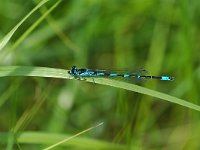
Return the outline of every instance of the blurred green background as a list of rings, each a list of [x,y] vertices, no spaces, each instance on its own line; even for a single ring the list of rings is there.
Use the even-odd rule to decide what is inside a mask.
[[[17,46],[13,50],[9,50],[30,26],[57,1],[51,0],[32,15],[23,23],[0,54],[0,59],[4,51],[9,51],[9,55],[1,61],[1,65],[42,66],[47,67],[69,69],[74,65],[81,67],[107,69],[125,69],[146,68],[151,75],[171,75],[175,77],[174,82],[150,81],[141,82],[142,86],[184,99],[193,103],[200,104],[200,95],[199,91],[200,85],[200,27],[200,1],[196,0],[68,0],[62,1],[48,17],[42,22]],[[5,77],[0,79],[0,131],[7,133],[13,131],[17,133],[29,131],[66,134],[73,135],[99,122],[104,122],[104,125],[87,133],[83,136],[92,139],[114,143],[129,147],[126,149],[188,149],[192,150],[200,149],[199,138],[200,129],[199,112],[174,104],[140,94],[106,86],[71,80],[31,77]],[[2,38],[26,15],[37,5],[39,1],[11,0],[1,0],[0,9],[0,38]],[[8,140],[0,143],[3,149],[38,149],[43,148],[43,144],[14,144]],[[84,149],[75,145],[58,149]],[[5,138],[1,137],[1,141]]]

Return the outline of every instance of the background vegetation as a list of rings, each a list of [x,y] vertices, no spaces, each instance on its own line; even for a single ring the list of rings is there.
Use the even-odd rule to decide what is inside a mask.
[[[176,80],[172,82],[154,81],[146,81],[138,84],[148,88],[181,98],[196,104],[200,104],[200,69],[199,65],[200,61],[199,49],[200,21],[200,1],[194,0],[104,0],[66,0],[62,2],[51,0],[37,10],[16,30],[6,46],[0,49],[0,60],[1,66],[41,66],[45,67],[69,69],[74,65],[81,67],[108,69],[125,69],[146,68],[151,75],[160,75],[165,74],[174,76]],[[42,149],[63,139],[71,136],[100,122],[105,124],[85,134],[66,143],[57,149],[74,149],[78,150],[101,149],[199,149],[200,127],[199,112],[168,102],[159,100],[146,95],[136,93],[113,87],[80,81],[34,77],[0,77],[0,139],[1,149]],[[40,1],[9,0],[0,2],[0,36],[2,40],[8,32],[10,32]]]

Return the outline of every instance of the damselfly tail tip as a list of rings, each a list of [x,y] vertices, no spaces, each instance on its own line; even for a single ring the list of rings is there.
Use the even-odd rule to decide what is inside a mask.
[[[172,82],[175,78],[176,77],[170,77],[170,78]]]
[[[166,81],[173,81],[174,79],[174,77],[170,76],[163,76],[162,75],[161,80]]]

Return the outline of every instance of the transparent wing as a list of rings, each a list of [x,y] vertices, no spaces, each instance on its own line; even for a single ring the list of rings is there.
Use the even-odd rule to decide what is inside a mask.
[[[136,68],[138,69],[126,70],[116,70],[102,69],[86,69],[89,71],[99,72],[103,72],[108,74],[112,73],[121,74],[135,74],[144,75],[148,74],[148,71],[142,68]]]

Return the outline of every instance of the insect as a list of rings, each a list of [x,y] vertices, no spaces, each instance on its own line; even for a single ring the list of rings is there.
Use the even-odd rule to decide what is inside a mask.
[[[122,73],[118,73],[113,71],[105,70],[94,69],[80,68],[80,69],[75,66],[74,66],[67,72],[76,79],[80,79],[86,77],[117,77],[128,78],[145,79],[156,79],[166,81],[170,81],[174,80],[174,77],[166,75],[160,76],[143,75],[141,72],[146,72],[146,70],[144,69],[139,69],[137,72],[139,73],[125,73],[127,72]]]

